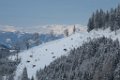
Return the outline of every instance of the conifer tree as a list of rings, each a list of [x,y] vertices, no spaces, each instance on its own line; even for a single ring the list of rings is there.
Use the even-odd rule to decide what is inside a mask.
[[[27,72],[27,68],[25,67],[23,70],[22,76],[21,80],[29,80]]]

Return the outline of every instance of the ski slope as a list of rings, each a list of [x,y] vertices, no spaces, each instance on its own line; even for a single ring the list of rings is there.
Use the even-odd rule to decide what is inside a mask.
[[[110,31],[111,30],[107,29],[105,30],[100,30],[96,31],[94,30],[89,33],[86,31],[82,32],[78,32],[68,37],[54,41],[46,43],[30,49],[23,52],[19,54],[20,59],[21,57],[21,62],[18,66],[16,71],[15,80],[19,80],[21,77],[22,72],[24,67],[28,68],[27,69],[29,79],[30,78],[33,76],[35,77],[37,70],[42,69],[46,66],[48,65],[57,58],[61,56],[62,55],[68,55],[71,49],[72,49],[76,48],[80,46],[85,42],[89,40],[89,36],[91,39],[94,38],[102,37],[103,35],[107,37],[111,37],[113,39],[119,38],[120,41],[120,34],[115,35],[115,33]],[[120,31],[117,31],[117,33],[120,33]]]

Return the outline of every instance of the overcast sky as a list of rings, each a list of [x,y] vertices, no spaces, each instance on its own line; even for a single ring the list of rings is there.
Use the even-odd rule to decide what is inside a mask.
[[[120,2],[120,0],[0,0],[0,25],[8,25],[20,27],[27,27],[40,25],[53,24],[79,24],[86,25],[89,17],[96,9],[100,9],[101,8],[105,10],[109,9],[113,7],[114,9]]]

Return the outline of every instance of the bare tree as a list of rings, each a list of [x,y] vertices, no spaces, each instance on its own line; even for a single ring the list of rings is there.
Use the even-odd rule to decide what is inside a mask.
[[[24,41],[26,48],[29,49],[30,47],[29,38],[25,38]]]
[[[34,37],[33,35],[35,41],[35,45],[38,46],[40,43],[39,37],[39,33],[34,33]]]
[[[67,38],[69,34],[68,29],[65,29],[64,32],[64,33]]]
[[[73,35],[76,31],[76,28],[74,24],[73,31]]]
[[[18,41],[14,44],[13,48],[15,51],[17,60],[16,58],[17,62],[19,59],[18,53],[19,53],[21,49],[20,48],[20,41]]]

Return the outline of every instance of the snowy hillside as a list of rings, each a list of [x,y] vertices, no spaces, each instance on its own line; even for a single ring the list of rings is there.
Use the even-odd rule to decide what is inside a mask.
[[[21,74],[24,67],[27,67],[28,75],[30,79],[33,76],[35,76],[37,70],[41,69],[40,68],[42,69],[46,66],[44,65],[49,65],[50,63],[51,62],[56,59],[56,58],[66,54],[72,49],[75,47],[78,47],[82,40],[80,41],[78,40],[81,40],[77,38],[80,38],[79,33],[76,33],[76,34],[64,39],[59,40],[47,43],[33,48],[29,50],[22,53],[20,53],[19,57],[21,57],[21,63],[18,65],[16,76],[17,77]],[[85,36],[81,36],[82,39]]]
[[[55,41],[49,42],[39,46],[33,48],[28,50],[29,51],[25,51],[19,54],[20,59],[21,57],[21,62],[18,66],[16,71],[15,80],[19,80],[17,79],[20,78],[22,72],[24,67],[26,67],[27,68],[28,76],[30,79],[33,75],[35,78],[36,72],[37,70],[42,69],[46,66],[48,65],[54,60],[62,55],[67,55],[71,49],[72,49],[76,48],[80,46],[85,42],[89,40],[91,38],[95,38],[102,37],[103,35],[107,37],[110,37],[114,39],[119,38],[120,34],[115,35],[115,33],[110,31],[111,30],[108,29],[104,30],[100,30],[96,31],[94,30],[89,33],[87,31],[79,32],[76,33],[66,38],[60,39]],[[117,31],[117,33],[120,33],[120,31]],[[13,58],[15,57],[10,57]]]

